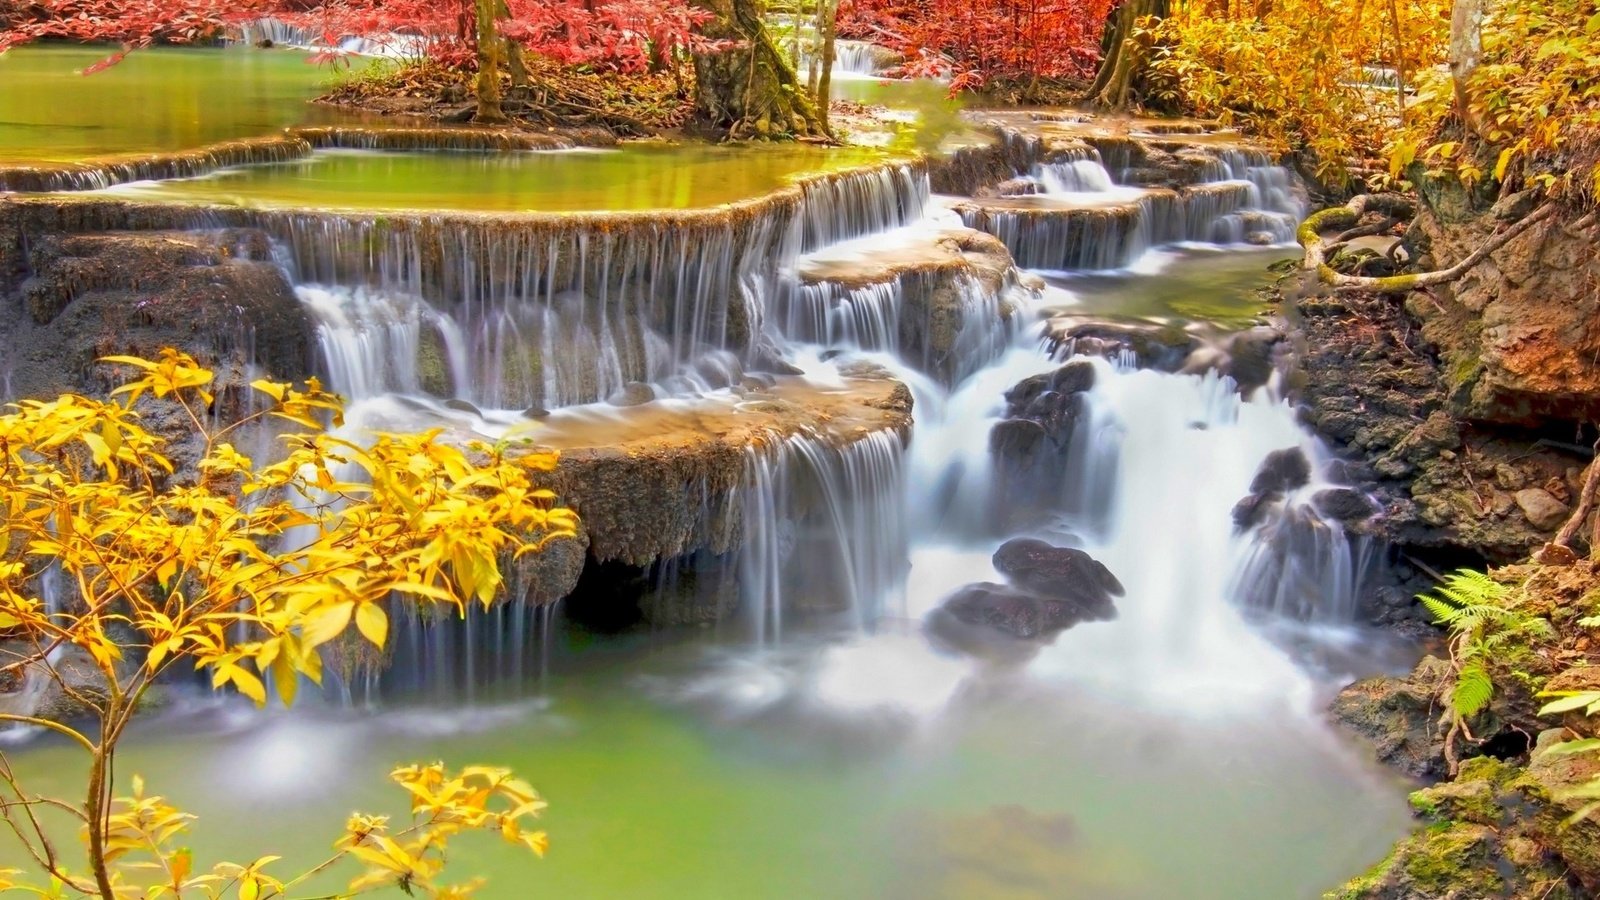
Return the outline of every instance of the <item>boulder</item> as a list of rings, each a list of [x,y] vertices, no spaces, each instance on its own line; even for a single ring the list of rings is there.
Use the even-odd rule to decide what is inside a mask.
[[[962,588],[944,602],[942,609],[958,621],[968,625],[985,627],[1019,639],[1047,638],[1081,622],[1110,618],[1106,611],[1089,607],[1070,599],[1044,596],[1012,586],[986,582],[972,584]]]
[[[1082,618],[1109,619],[1116,616],[1112,598],[1123,596],[1124,588],[1115,576],[1101,563],[1080,549],[1054,546],[1036,539],[1019,538],[1008,541],[997,550],[992,559],[996,569],[1008,578],[1013,585],[1047,597],[1068,600],[1080,607]]]
[[[1266,456],[1250,486],[1251,494],[1258,494],[1274,492],[1286,493],[1304,486],[1309,483],[1311,471],[1310,463],[1301,448],[1293,447],[1273,451]]]
[[[1378,759],[1415,778],[1438,778],[1445,774],[1443,743],[1445,729],[1440,723],[1437,692],[1454,677],[1450,661],[1429,656],[1407,677],[1380,676],[1359,680],[1340,691],[1331,708],[1333,718],[1372,743]]]
[[[1312,500],[1313,505],[1319,513],[1328,518],[1347,524],[1355,524],[1370,518],[1378,511],[1373,501],[1360,491],[1346,487],[1324,489],[1316,493]]]

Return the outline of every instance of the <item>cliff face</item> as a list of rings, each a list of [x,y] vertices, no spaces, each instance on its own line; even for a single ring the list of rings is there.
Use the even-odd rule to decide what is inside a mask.
[[[1482,422],[1537,427],[1552,421],[1589,422],[1600,414],[1600,227],[1594,216],[1558,216],[1505,245],[1448,289],[1410,297],[1406,309],[1421,322],[1424,337],[1436,347],[1446,375],[1451,411],[1464,418]],[[1409,239],[1436,267],[1449,267],[1472,252],[1496,226],[1527,214],[1534,202],[1527,195],[1513,194],[1477,214],[1450,216],[1443,206],[1426,206],[1411,227]]]

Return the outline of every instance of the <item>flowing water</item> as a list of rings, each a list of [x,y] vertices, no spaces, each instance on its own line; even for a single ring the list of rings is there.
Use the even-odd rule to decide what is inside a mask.
[[[916,395],[914,435],[799,433],[749,448],[737,489],[702,501],[737,516],[740,552],[659,562],[637,598],[613,582],[540,610],[513,604],[453,622],[396,614],[391,668],[356,672],[292,713],[260,711],[173,685],[167,706],[139,723],[118,764],[203,819],[193,841],[198,859],[277,852],[296,862],[319,858],[349,810],[401,811],[382,774],[398,762],[510,764],[547,795],[552,852],[539,862],[489,841],[461,841],[455,872],[488,876],[483,897],[1310,898],[1375,861],[1409,823],[1402,786],[1333,732],[1320,711],[1340,679],[1384,665],[1375,641],[1350,624],[1369,550],[1310,512],[1306,497],[1326,484],[1327,454],[1270,384],[1245,396],[1217,373],[1178,375],[1142,369],[1130,358],[1082,360],[1093,372],[1069,440],[1016,493],[991,454],[990,430],[1006,416],[1006,390],[1061,365],[1042,344],[1041,318],[1052,311],[1238,326],[1255,313],[1251,292],[1281,252],[1238,243],[1294,215],[1286,174],[1253,157],[1222,157],[1202,183],[1227,185],[1225,201],[1137,202],[1119,231],[1061,233],[1023,223],[1006,239],[1053,271],[1078,258],[1095,271],[945,280],[904,273],[866,283],[803,279],[807,258],[891,256],[960,224],[929,199],[927,175],[913,165],[811,184],[792,205],[681,241],[668,228],[572,238],[428,222],[407,232],[324,214],[265,216],[318,330],[325,376],[354,402],[350,419],[506,433],[532,401],[558,408],[549,422],[617,435],[652,429],[655,415],[735,416],[746,375],[782,358],[810,392],[843,390],[843,371],[862,361],[888,369]],[[694,173],[709,150],[658,149],[654,173],[609,154],[529,154],[505,161],[442,155],[338,154],[147,189],[183,192],[266,178],[280,191],[346,165],[343,187],[305,188],[326,201],[348,190],[364,208],[403,190],[405,165],[447,181],[396,196],[394,206],[451,205],[462,195],[448,173],[527,168],[516,189],[562,209],[685,207],[726,187]],[[998,641],[978,652],[955,652],[922,623],[961,585],[999,579],[990,554],[1016,535],[1084,548],[1125,585],[1115,620],[1082,623],[1047,642]],[[705,628],[651,628],[611,614],[731,572],[738,586],[739,613]],[[1241,531],[1231,514],[1269,453],[1298,448],[1317,471],[1312,484],[1284,499],[1281,517]],[[1097,159],[1032,172],[1065,211],[1145,197]],[[46,794],[82,788],[73,749],[44,739],[11,761],[21,777]],[[928,330],[907,327],[923,311],[950,326],[951,365],[930,363]],[[795,171],[745,153],[719,168],[768,185]],[[632,409],[597,402],[643,383],[659,401]],[[614,173],[545,184],[528,172],[576,172]],[[443,247],[444,271],[424,271],[429,247]]]

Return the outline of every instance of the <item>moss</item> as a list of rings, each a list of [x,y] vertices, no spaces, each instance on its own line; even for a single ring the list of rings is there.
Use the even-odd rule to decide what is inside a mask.
[[[1419,889],[1429,894],[1445,895],[1453,891],[1466,891],[1468,896],[1495,896],[1504,893],[1505,884],[1495,867],[1494,839],[1491,829],[1477,825],[1452,824],[1431,829],[1414,838],[1402,864],[1407,878]]]

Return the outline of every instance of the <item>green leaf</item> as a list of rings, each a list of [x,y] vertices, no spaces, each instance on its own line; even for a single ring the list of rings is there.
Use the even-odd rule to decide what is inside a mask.
[[[1565,756],[1600,750],[1600,738],[1586,738],[1578,740],[1568,741],[1555,744],[1544,751],[1544,755],[1553,756]]]
[[[1481,665],[1473,664],[1465,667],[1460,671],[1452,696],[1452,704],[1459,715],[1469,717],[1476,714],[1486,707],[1492,698],[1494,688],[1493,683],[1487,672]]]
[[[1543,716],[1572,711],[1588,706],[1593,703],[1600,703],[1600,691],[1570,692],[1551,693],[1562,698],[1548,703],[1539,710],[1539,715]]]

